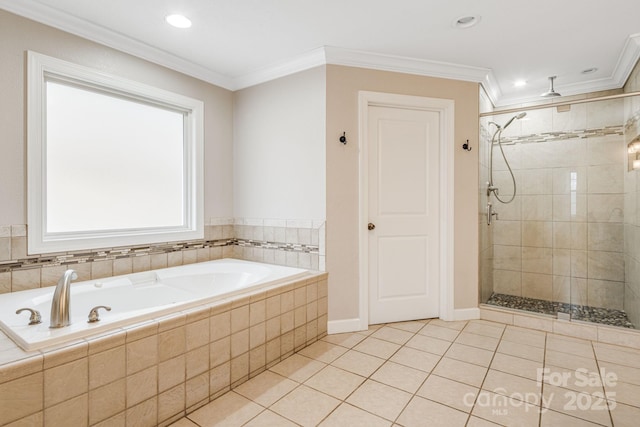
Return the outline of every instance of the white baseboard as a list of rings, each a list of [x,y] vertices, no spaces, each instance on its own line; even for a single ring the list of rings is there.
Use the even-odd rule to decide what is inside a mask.
[[[466,320],[471,320],[480,319],[480,308],[470,308],[468,309],[454,309],[453,320],[457,321]]]
[[[358,317],[353,319],[346,319],[342,320],[328,321],[327,328],[327,333],[332,334],[354,332],[362,330],[361,320]]]

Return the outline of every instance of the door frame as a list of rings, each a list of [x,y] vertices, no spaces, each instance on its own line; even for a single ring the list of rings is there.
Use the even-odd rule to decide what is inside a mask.
[[[453,198],[454,192],[454,100],[366,91],[359,91],[359,248],[359,310],[360,330],[367,330],[369,322],[368,229],[368,165],[368,110],[370,106],[395,107],[424,110],[439,113],[440,132],[439,181],[440,222],[439,245],[440,257],[439,274],[440,288],[439,317],[444,320],[454,320],[453,264],[454,256],[453,240],[454,236],[453,228],[454,208]]]

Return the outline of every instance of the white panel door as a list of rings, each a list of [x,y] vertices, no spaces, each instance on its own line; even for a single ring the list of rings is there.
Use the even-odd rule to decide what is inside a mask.
[[[377,106],[368,106],[368,204],[369,226],[368,236],[369,296],[369,324],[439,317],[439,156],[440,121],[439,113],[425,110]]]

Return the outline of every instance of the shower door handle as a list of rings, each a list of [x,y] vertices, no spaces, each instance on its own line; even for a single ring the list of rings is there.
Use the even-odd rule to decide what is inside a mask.
[[[370,229],[370,231],[375,229],[376,226],[374,225],[376,224],[370,223],[369,222],[367,227],[369,231]]]

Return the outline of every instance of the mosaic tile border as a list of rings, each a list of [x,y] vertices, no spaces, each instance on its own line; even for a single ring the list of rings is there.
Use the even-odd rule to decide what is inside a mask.
[[[635,329],[635,327],[629,320],[625,312],[622,310],[609,309],[558,302],[530,298],[503,294],[493,293],[486,304],[501,307],[538,313],[552,315],[559,313],[569,313],[573,319],[614,326]]]
[[[222,239],[187,242],[117,248],[110,250],[99,250],[55,255],[37,256],[8,261],[0,262],[0,273],[17,271],[38,268],[77,264],[100,261],[104,261],[160,254],[165,254],[190,250],[204,249],[233,246],[248,247],[314,254],[319,254],[319,246],[311,245],[271,242],[231,238]]]
[[[583,139],[597,137],[604,137],[612,135],[624,136],[624,128],[623,124],[618,126],[608,126],[603,128],[587,129],[579,129],[572,131],[558,131],[544,132],[537,134],[522,135],[515,137],[503,137],[502,140],[503,144],[531,143],[548,142],[572,139]]]

